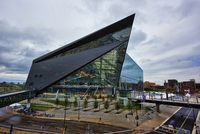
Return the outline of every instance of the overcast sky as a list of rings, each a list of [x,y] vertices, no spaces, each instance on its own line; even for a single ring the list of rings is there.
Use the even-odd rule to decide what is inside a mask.
[[[41,0],[16,0],[18,1],[1,0],[0,3],[0,82],[5,81],[23,82],[25,81],[33,59],[79,38],[117,21],[131,14],[136,13],[135,19],[129,44],[128,52],[133,59],[140,65],[144,72],[144,80],[155,82],[161,84],[168,79],[176,79],[180,81],[194,79],[199,83],[200,75],[200,1],[198,0],[124,0]]]

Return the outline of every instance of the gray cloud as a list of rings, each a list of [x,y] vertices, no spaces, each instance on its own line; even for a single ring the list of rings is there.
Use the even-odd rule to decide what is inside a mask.
[[[130,42],[134,44],[131,46],[135,46],[140,44],[146,40],[147,39],[147,35],[141,30],[137,30],[133,29],[132,36]]]
[[[190,0],[186,1],[178,0],[161,0],[157,1],[141,0],[129,0],[123,1],[119,0],[111,1],[106,0],[96,1],[85,1],[77,0],[79,1],[68,0],[70,1],[61,0],[58,2],[50,2],[46,0],[40,1],[29,1],[22,0],[15,2],[3,1],[0,5],[0,75],[1,79],[12,80],[14,76],[10,74],[12,73],[21,80],[26,78],[17,74],[22,73],[26,76],[32,60],[32,59],[40,55],[72,41],[112,23],[133,13],[136,13],[136,15],[129,44],[128,54],[144,69],[144,79],[161,83],[166,79],[171,78],[176,78],[179,80],[186,80],[192,78],[199,80],[199,75],[200,67],[198,59],[200,59],[199,50],[200,20],[199,16],[200,8],[200,2],[197,0]]]
[[[41,47],[47,45],[50,40],[47,35],[46,33],[46,36],[44,31],[38,31],[34,29],[19,29],[13,26],[2,20],[0,22],[0,72],[15,73],[23,74],[27,74],[31,64],[32,60],[46,51],[47,50],[43,50],[39,49],[44,47]]]

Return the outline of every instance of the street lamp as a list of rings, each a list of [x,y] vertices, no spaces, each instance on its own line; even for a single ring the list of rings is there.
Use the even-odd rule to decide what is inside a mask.
[[[78,121],[80,118],[80,100],[79,98],[78,105]]]
[[[65,96],[65,102],[64,115],[64,133],[66,133],[66,127],[67,129],[66,122],[66,115],[67,103],[66,105],[67,101],[66,103],[67,99],[67,96]]]

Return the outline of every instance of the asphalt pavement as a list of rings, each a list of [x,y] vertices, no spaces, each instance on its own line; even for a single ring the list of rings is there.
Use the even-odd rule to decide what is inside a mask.
[[[18,115],[13,115],[8,113],[7,114],[5,109],[0,109],[0,127],[5,127],[9,128],[12,123],[13,125],[14,130],[15,129],[27,131],[33,130],[33,132],[38,132],[43,131],[43,133],[49,133],[47,132],[56,133],[61,133],[64,129],[64,122],[63,120],[57,121],[59,120],[40,119],[32,117],[26,117]],[[114,132],[119,131],[123,131],[123,134],[130,134],[132,133],[128,130],[127,132],[127,128],[119,127],[114,126],[105,124],[97,123],[95,123],[80,121],[67,120],[66,123],[67,133],[73,134],[92,133],[98,134]]]
[[[194,125],[194,124],[196,120],[199,109],[191,108],[182,107],[181,109],[180,109],[173,115],[161,126],[154,131],[149,133],[150,134],[169,134],[176,133],[182,131],[189,132],[187,133],[192,133],[192,132]]]

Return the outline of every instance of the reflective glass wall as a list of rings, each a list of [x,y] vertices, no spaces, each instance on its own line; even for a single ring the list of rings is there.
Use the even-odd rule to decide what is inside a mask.
[[[111,44],[116,43],[116,44],[121,43],[121,46],[120,46],[113,50],[107,53],[101,57],[95,60],[89,64],[83,67],[77,71],[56,83],[55,85],[52,85],[52,87],[60,87],[69,88],[73,89],[74,88],[78,88],[87,89],[86,87],[100,88],[105,89],[105,88],[110,89],[114,87],[118,87],[120,78],[120,75],[125,56],[126,51],[130,34],[131,30],[131,27],[128,27],[117,32],[111,33],[100,38],[83,45],[77,47],[69,50],[58,55],[52,58],[55,58],[66,55],[70,55],[74,54],[90,49],[100,47],[102,46]]]
[[[128,54],[126,54],[124,62],[121,73],[120,79],[120,83],[119,88],[123,90],[142,90],[143,88],[143,71],[135,62]]]
[[[123,45],[116,49],[106,54],[87,65],[75,72],[69,76],[58,82],[58,84],[72,86],[81,86],[81,85],[104,87],[116,87],[118,86],[119,78],[121,70],[125,55],[126,47],[127,42],[125,45]]]
[[[85,91],[90,88],[97,89],[97,88],[102,89],[108,89],[112,92],[112,88],[121,89],[135,89],[137,90],[142,89],[143,83],[143,72],[141,68],[132,60],[130,56],[126,54],[126,51],[131,30],[131,27],[129,27],[124,29],[117,32],[111,33],[91,42],[84,44],[69,50],[53,57],[55,58],[66,55],[72,55],[89,49],[96,48],[106,45],[117,43],[115,44],[122,43],[121,46],[109,52],[73,73],[50,87],[51,90],[53,88],[58,89],[64,89],[77,90],[81,91],[81,90]]]

